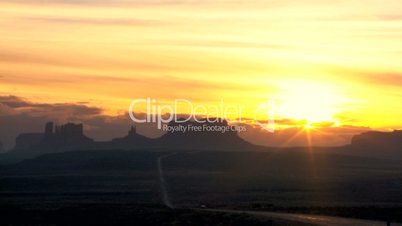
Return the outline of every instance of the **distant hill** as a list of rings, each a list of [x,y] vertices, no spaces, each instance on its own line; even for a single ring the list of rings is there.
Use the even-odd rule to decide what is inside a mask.
[[[402,146],[402,131],[400,130],[396,130],[392,132],[386,132],[372,131],[363,133],[359,135],[354,136],[352,139],[352,145],[367,148],[381,148],[400,149]]]
[[[350,152],[355,154],[367,156],[378,157],[393,158],[402,159],[402,131],[396,130],[392,132],[384,132],[372,131],[363,133],[359,135],[353,136],[350,147]]]

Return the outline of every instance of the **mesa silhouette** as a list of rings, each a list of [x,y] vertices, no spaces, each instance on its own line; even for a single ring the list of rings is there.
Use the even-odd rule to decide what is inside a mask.
[[[381,157],[402,159],[402,130],[395,130],[392,132],[387,132],[371,131],[356,135],[352,138],[351,143],[351,148],[354,154],[359,155],[363,155],[375,157]]]
[[[169,132],[158,138],[154,139],[143,136],[137,133],[135,125],[131,127],[126,136],[113,139],[109,141],[96,141],[86,136],[83,129],[83,124],[68,123],[63,125],[56,125],[52,122],[48,122],[43,133],[24,133],[17,136],[15,146],[10,152],[24,154],[38,154],[69,151],[76,150],[93,150],[116,149],[129,150],[141,148],[146,148],[155,149],[159,148],[181,150],[181,149],[210,150],[246,150],[256,147],[240,138],[235,131],[227,131],[223,133],[219,131],[175,131]],[[187,127],[190,126],[202,126],[206,124],[209,126],[229,126],[226,120],[215,120],[219,122],[208,122],[202,123],[194,121],[180,123],[181,126]],[[172,127],[179,125],[178,123],[171,122],[167,125]]]
[[[47,153],[54,153],[78,150],[128,150],[161,149],[178,151],[195,150],[243,151],[268,151],[282,149],[305,151],[306,147],[291,148],[293,147],[286,148],[264,147],[254,145],[240,138],[236,131],[228,131],[224,133],[217,131],[177,131],[169,132],[158,138],[154,139],[146,137],[137,133],[135,125],[131,127],[126,136],[113,139],[109,141],[96,141],[86,136],[83,129],[83,124],[68,123],[63,125],[56,125],[52,122],[48,122],[43,133],[24,133],[17,136],[15,147],[8,153],[23,156],[27,156],[31,157]],[[402,131],[396,130],[392,132],[387,132],[371,131],[360,134],[353,137],[350,144],[340,147],[315,147],[314,152],[327,152],[359,156],[398,159],[402,159]],[[207,126],[226,126],[229,124],[224,120],[216,120],[217,122],[210,123],[208,122],[202,123],[194,121],[190,121],[183,123],[171,122],[167,125],[172,127],[180,125],[184,127],[209,125]]]

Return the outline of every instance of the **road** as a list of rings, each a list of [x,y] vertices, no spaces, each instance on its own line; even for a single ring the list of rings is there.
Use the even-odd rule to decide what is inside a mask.
[[[311,224],[319,226],[387,226],[386,222],[365,220],[338,217],[318,215],[298,214],[280,213],[276,212],[254,211],[247,211],[216,209],[203,209],[203,210],[216,212],[237,213],[245,213],[250,215],[281,219],[304,223]],[[398,223],[392,223],[391,226],[402,226],[402,224]]]
[[[173,209],[174,207],[175,206],[171,203],[167,190],[167,185],[164,177],[163,166],[162,160],[171,156],[175,155],[177,153],[172,153],[158,157],[157,162],[158,174],[160,190],[163,204],[169,208]]]

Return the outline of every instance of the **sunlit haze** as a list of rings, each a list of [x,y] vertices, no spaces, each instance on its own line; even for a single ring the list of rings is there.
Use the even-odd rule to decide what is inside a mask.
[[[30,102],[51,104],[62,103],[81,104],[102,109],[102,114],[112,116],[125,114],[132,99],[150,97],[162,102],[169,102],[176,98],[184,98],[198,104],[214,104],[223,99],[229,104],[243,105],[251,109],[269,99],[275,99],[277,107],[275,111],[280,126],[280,120],[294,120],[287,127],[298,126],[312,128],[350,126],[389,130],[401,128],[402,102],[402,4],[400,0],[333,1],[329,0],[274,1],[270,0],[242,1],[216,0],[171,1],[153,0],[65,0],[45,1],[23,0],[4,0],[0,4],[0,94],[16,96]]]

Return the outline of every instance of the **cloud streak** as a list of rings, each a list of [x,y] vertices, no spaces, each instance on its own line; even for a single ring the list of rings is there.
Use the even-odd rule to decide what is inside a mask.
[[[43,23],[78,24],[97,25],[128,26],[150,26],[152,27],[166,25],[166,22],[154,20],[135,19],[111,18],[95,18],[73,17],[49,17],[32,16],[30,17],[21,17],[17,19],[27,22],[34,23],[38,22]]]

